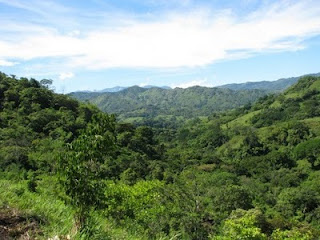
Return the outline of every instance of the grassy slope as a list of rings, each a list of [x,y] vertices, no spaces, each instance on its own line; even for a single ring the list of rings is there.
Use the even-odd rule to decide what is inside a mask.
[[[320,91],[320,78],[310,84],[304,84],[304,86],[300,81],[298,84],[291,87],[282,94],[274,99],[272,103],[269,104],[270,108],[278,108],[282,106],[279,99],[283,97],[286,99],[294,99],[301,98],[303,95],[312,90],[316,90]],[[237,127],[241,127],[246,126],[248,127],[252,125],[251,121],[253,117],[261,112],[261,110],[252,110],[247,113],[236,118],[222,125],[222,129],[226,129],[228,128],[233,129]],[[311,130],[315,135],[320,136],[320,117],[309,118],[300,120],[298,121],[305,123]],[[272,130],[276,127],[283,126],[287,125],[288,120],[280,123],[277,123],[267,127],[263,127],[256,129],[259,136],[262,139],[268,136]],[[235,136],[219,148],[219,152],[223,151],[228,148],[236,148],[240,146],[243,140],[243,137]],[[300,105],[304,104],[302,102]]]

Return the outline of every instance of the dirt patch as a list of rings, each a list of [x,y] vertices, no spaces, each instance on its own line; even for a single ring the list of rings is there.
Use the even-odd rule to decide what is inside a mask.
[[[14,209],[6,207],[7,208],[0,208],[0,240],[11,240],[15,239],[22,240],[28,240],[37,239],[35,236],[41,233],[39,229],[39,224],[37,220],[33,217],[29,217]]]

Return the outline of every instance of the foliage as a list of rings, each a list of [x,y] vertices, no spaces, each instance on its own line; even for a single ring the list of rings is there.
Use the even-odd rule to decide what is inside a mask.
[[[149,126],[118,122],[113,115],[103,113],[94,106],[80,103],[64,95],[54,93],[50,88],[50,81],[21,78],[17,79],[0,73],[0,188],[0,205],[14,207],[34,216],[39,220],[44,240],[59,234],[62,240],[68,233],[75,239],[317,239],[320,234],[320,193],[319,154],[320,120],[318,111],[320,78],[312,76],[302,78],[298,83],[281,94],[265,96],[256,102],[230,111],[216,112],[234,104],[233,99],[240,96],[229,90],[210,90],[197,87],[185,90],[175,89],[175,97],[164,90],[142,90],[138,87],[115,94],[122,117],[129,117],[132,99],[147,102],[150,106],[131,110],[149,120]],[[169,99],[162,103],[163,109],[152,109],[155,103],[164,97]],[[225,101],[226,92],[231,102],[216,106],[212,99]],[[172,104],[173,100],[180,104],[184,103],[183,107]],[[246,97],[253,100],[253,94]]]
[[[236,211],[233,211],[229,218],[224,222],[221,235],[217,237],[213,237],[212,239],[220,240],[221,239],[239,239],[262,240],[266,240],[267,238],[266,234],[262,232],[261,228],[264,228],[265,220],[263,215],[260,211],[256,209],[252,209],[248,211],[245,211],[241,209],[237,209]]]
[[[69,151],[61,161],[61,168],[63,183],[65,188],[66,194],[70,197],[72,205],[76,207],[79,212],[80,227],[83,228],[86,223],[86,217],[92,208],[96,208],[100,206],[104,206],[104,191],[105,187],[103,183],[102,165],[105,161],[105,159],[111,157],[115,148],[115,120],[114,116],[109,116],[105,114],[93,115],[93,121],[87,125],[86,129],[82,132],[80,136],[69,145]]]

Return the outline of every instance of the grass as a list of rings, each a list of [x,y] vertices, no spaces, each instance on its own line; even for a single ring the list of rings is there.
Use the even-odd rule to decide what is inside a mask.
[[[70,233],[73,226],[73,218],[74,214],[73,210],[69,207],[65,205],[63,201],[54,196],[45,194],[41,194],[41,192],[29,192],[27,184],[27,180],[14,180],[0,179],[0,204],[3,208],[5,206],[9,206],[12,208],[18,209],[28,215],[35,216],[40,220],[40,227],[42,231],[43,235],[43,239],[57,235],[66,235]],[[41,184],[38,187],[40,190],[43,186]]]
[[[315,81],[310,87],[311,90],[320,90],[320,81]]]
[[[71,206],[67,204],[61,199],[65,197],[56,176],[41,175],[37,177],[37,185],[35,193],[28,189],[28,180],[25,180],[21,173],[19,174],[0,172],[0,210],[9,208],[14,209],[33,219],[38,219],[40,232],[36,239],[48,239],[57,236],[64,240],[66,235],[70,235],[72,240],[83,240],[87,239],[98,240],[122,240],[129,239],[136,240],[147,239],[142,232],[131,231],[130,226],[123,226],[119,227],[113,220],[109,219],[103,210],[91,212],[89,232],[84,231],[81,235],[78,231],[74,220],[75,211]],[[90,232],[95,234],[93,236],[87,237]]]
[[[289,93],[288,93],[284,95],[285,99],[295,99],[301,97],[302,97],[303,93],[299,92],[300,93],[295,92],[291,92]]]
[[[277,108],[281,107],[281,102],[279,100],[275,100],[270,106],[272,108]]]
[[[227,152],[231,149],[236,149],[240,148],[242,143],[243,143],[244,137],[245,136],[243,136],[237,135],[239,136],[235,136],[227,142],[218,148],[217,149],[217,153],[220,155],[224,156],[226,152]]]
[[[237,118],[227,123],[222,125],[221,127],[222,129],[233,128],[237,126],[250,126],[251,124],[250,119],[254,116],[261,112],[261,110],[256,110],[258,111],[254,111]]]

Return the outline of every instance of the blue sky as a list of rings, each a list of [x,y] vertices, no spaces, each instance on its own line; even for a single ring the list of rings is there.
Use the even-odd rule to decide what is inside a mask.
[[[86,0],[0,0],[0,71],[20,77],[24,76],[38,79],[49,78],[54,80],[54,86],[57,92],[68,92],[78,90],[97,90],[113,86],[150,85],[178,87],[186,87],[194,85],[215,86],[227,83],[268,80],[319,72],[320,40],[320,0],[224,0]]]

